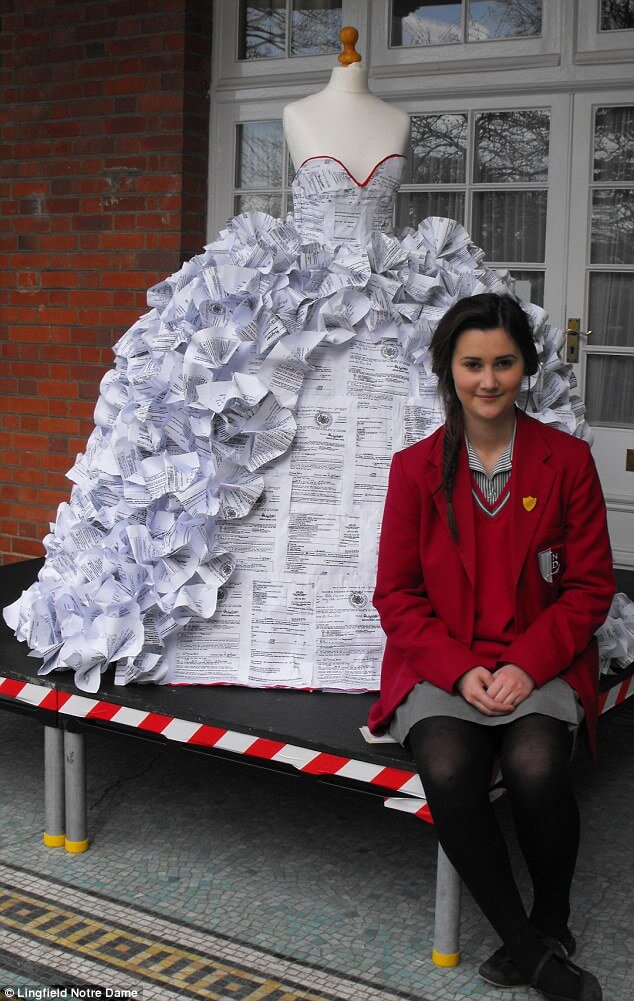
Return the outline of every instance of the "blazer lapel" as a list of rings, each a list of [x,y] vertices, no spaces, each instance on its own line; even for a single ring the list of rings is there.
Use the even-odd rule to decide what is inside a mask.
[[[552,453],[542,435],[537,421],[519,412],[511,481],[511,511],[512,521],[511,552],[513,583],[517,586],[531,543],[544,512],[555,480],[555,474],[546,461]]]
[[[455,546],[472,588],[475,589],[476,561],[475,535],[473,505],[471,495],[471,482],[465,443],[462,443],[458,462],[458,466],[452,494],[452,504],[457,525],[459,537],[457,541],[452,538],[449,527],[446,501],[442,485],[442,453],[444,432],[438,438],[429,459],[430,467],[427,473],[427,479],[432,497],[439,514],[447,529],[451,543]]]

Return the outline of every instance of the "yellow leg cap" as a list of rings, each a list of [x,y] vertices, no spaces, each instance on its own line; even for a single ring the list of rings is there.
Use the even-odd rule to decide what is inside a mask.
[[[80,841],[71,841],[65,838],[64,843],[66,850],[70,853],[82,853],[88,850],[89,843],[88,838]]]
[[[461,957],[461,953],[459,952],[448,954],[441,953],[434,949],[432,949],[432,960],[436,966],[448,968],[453,967],[459,964]]]
[[[64,834],[56,835],[51,835],[43,832],[43,841],[44,845],[51,848],[60,847],[64,847],[66,838]]]

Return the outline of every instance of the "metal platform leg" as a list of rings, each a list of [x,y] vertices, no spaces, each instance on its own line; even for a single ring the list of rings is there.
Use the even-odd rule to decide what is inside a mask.
[[[63,731],[57,727],[44,725],[44,771],[45,829],[43,835],[43,843],[48,847],[63,847],[65,843],[64,763],[64,754]]]
[[[79,853],[86,851],[88,847],[85,742],[84,734],[64,730],[65,796],[65,812],[66,828],[65,847],[68,852]]]
[[[459,949],[461,895],[462,889],[461,879],[439,844],[438,849],[434,939],[432,959],[437,966],[452,967],[459,963],[461,956]]]

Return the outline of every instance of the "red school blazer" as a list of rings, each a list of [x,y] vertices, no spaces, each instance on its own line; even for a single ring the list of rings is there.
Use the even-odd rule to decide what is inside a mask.
[[[598,655],[594,633],[606,618],[615,589],[604,498],[588,444],[518,412],[511,484],[512,545],[510,553],[499,556],[511,560],[514,586],[514,618],[517,634],[500,663],[517,663],[539,686],[560,675],[578,692],[584,706],[590,746],[595,752],[598,684]],[[426,680],[452,694],[460,676],[482,661],[471,651],[475,619],[475,534],[470,472],[464,444],[460,455],[452,498],[460,538],[456,543],[449,532],[442,482],[443,427],[428,438],[394,455],[383,517],[374,603],[388,639],[382,665],[380,697],[370,711],[369,726],[373,732],[383,729],[398,706],[418,682]],[[553,548],[563,568],[555,581],[548,583],[540,569],[539,555]]]

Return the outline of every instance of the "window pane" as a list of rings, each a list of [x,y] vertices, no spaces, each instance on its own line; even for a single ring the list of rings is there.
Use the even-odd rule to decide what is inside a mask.
[[[589,354],[585,357],[587,362],[585,399],[587,410],[587,418],[590,424],[599,425],[611,425],[634,428],[634,394],[631,389],[634,384],[634,357],[626,356],[609,357]]]
[[[623,181],[634,180],[634,106],[597,108],[595,119],[594,160],[594,181]]]
[[[591,273],[590,278],[589,313],[589,326],[592,331],[590,343],[594,345],[634,346],[634,273]],[[631,389],[634,396],[634,383]]]
[[[487,113],[476,116],[476,142],[474,172],[474,181],[487,183],[548,181],[548,169],[550,118],[548,111],[533,109],[524,111]]]
[[[464,211],[465,197],[463,192],[452,192],[432,191],[430,192],[416,192],[399,194],[397,204],[397,219],[396,226],[397,232],[408,225],[414,228],[424,219],[429,216],[442,216],[451,218],[462,222],[464,218]]]
[[[544,262],[546,225],[547,191],[530,191],[486,192],[478,191],[473,194],[473,218],[472,235],[475,242],[484,249],[487,260],[506,263],[527,261]]]
[[[283,58],[286,53],[286,0],[241,0],[240,5],[239,36],[239,59],[272,58]]]
[[[620,189],[598,189],[593,192],[591,234],[591,263],[622,264],[631,264],[634,259],[634,190]]]
[[[415,46],[452,43],[462,41],[462,5],[461,1],[451,3],[441,2],[433,2],[422,4],[408,0],[392,0],[392,23],[391,46]]]
[[[514,268],[511,273],[513,278],[520,282],[526,282],[530,283],[530,294],[527,299],[536,305],[543,306],[544,296],[544,271],[519,270]],[[522,290],[518,290],[519,295]]]
[[[537,36],[541,34],[542,18],[542,0],[471,0],[469,7],[468,41],[477,41],[509,37],[520,37]]]
[[[601,0],[601,11],[600,26],[601,30],[616,30],[634,28],[634,4],[629,0]]]
[[[282,186],[283,144],[282,122],[258,122],[237,125],[236,187],[251,189],[263,189]]]
[[[282,199],[281,193],[274,194],[254,193],[248,194],[236,195],[234,201],[234,213],[238,214],[249,211],[260,211],[271,215],[276,218],[281,217],[282,213],[281,209]]]
[[[464,183],[466,179],[467,127],[467,116],[463,114],[437,114],[432,115],[414,115],[411,119],[411,136],[410,149],[404,183],[433,184]]]
[[[291,55],[304,55],[336,52],[340,50],[339,33],[341,26],[341,0],[293,0],[291,30]]]

